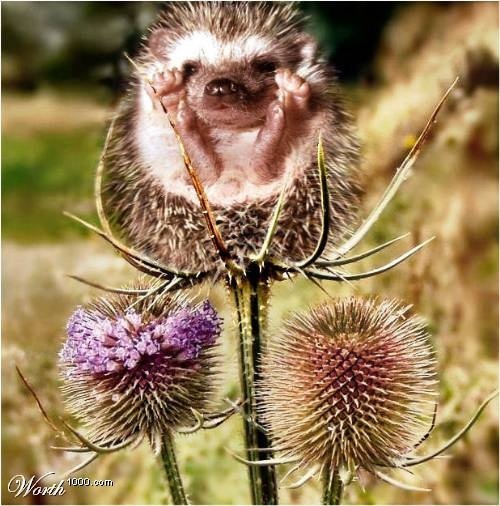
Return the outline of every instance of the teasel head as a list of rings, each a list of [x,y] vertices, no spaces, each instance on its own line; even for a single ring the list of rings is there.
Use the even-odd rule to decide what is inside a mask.
[[[324,472],[331,469],[352,471],[361,468],[374,472],[377,467],[401,467],[426,436],[433,421],[435,411],[436,363],[427,332],[421,320],[408,314],[408,308],[396,302],[350,298],[321,305],[303,314],[297,314],[287,321],[279,336],[271,343],[263,359],[261,389],[264,420],[271,433],[275,446],[285,460],[295,462],[299,468]]]
[[[158,451],[162,435],[196,424],[198,418],[207,412],[214,391],[217,362],[215,346],[221,331],[221,321],[215,310],[208,301],[196,305],[185,296],[159,295],[151,303],[151,298],[120,294],[116,294],[96,300],[84,307],[77,308],[67,323],[67,337],[59,357],[63,396],[69,412],[82,423],[85,429],[85,441],[76,433],[78,439],[93,450],[119,447],[147,437],[154,449]]]

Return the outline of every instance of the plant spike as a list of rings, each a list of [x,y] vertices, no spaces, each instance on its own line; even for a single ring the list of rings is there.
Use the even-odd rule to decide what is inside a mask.
[[[64,215],[76,221],[95,233],[115,247],[115,248],[125,260],[142,272],[155,277],[179,277],[188,280],[199,278],[206,274],[204,272],[192,273],[185,271],[180,271],[168,268],[162,265],[156,261],[143,255],[124,245],[113,236],[108,234],[99,228],[76,216],[68,212],[63,212]]]
[[[17,364],[15,364],[15,368],[19,377],[24,385],[28,390],[37,403],[37,406],[43,418],[46,422],[57,434],[61,434],[62,430],[56,426],[56,425],[49,416],[37,394],[34,389],[27,380],[26,378]]]
[[[439,456],[443,452],[452,446],[464,436],[475,423],[483,411],[492,400],[498,397],[498,390],[495,390],[484,400],[466,425],[454,436],[443,445],[442,447],[428,455],[411,459],[402,465],[404,467],[408,467],[420,464]]]
[[[255,262],[260,263],[265,259],[269,251],[272,241],[274,237],[279,219],[280,218],[285,199],[286,189],[287,191],[288,184],[284,184],[282,189],[273,211],[264,242],[263,243],[260,252],[252,258]]]
[[[315,263],[316,266],[327,267],[332,267],[345,265],[350,264],[369,257],[385,249],[393,244],[398,241],[409,236],[411,234],[407,233],[402,235],[388,241],[371,249],[357,255],[346,258],[339,259],[335,260],[320,260]]]
[[[84,446],[82,447],[62,447],[52,446],[49,448],[59,451],[76,452],[74,453],[93,452],[99,454],[104,454],[116,452],[129,446],[136,442],[137,437],[132,437],[118,444],[109,446],[98,445],[91,442],[78,431],[65,422],[63,422],[68,429],[75,435]]]
[[[431,237],[390,262],[382,266],[367,272],[354,274],[347,274],[343,275],[337,274],[333,275],[327,274],[314,270],[307,270],[305,271],[308,275],[317,279],[330,280],[334,281],[357,280],[368,278],[385,272],[393,268],[415,254],[435,238]]]
[[[105,213],[102,198],[102,182],[104,166],[104,159],[107,153],[109,145],[118,115],[116,113],[112,119],[109,127],[106,136],[102,152],[97,166],[94,187],[94,195],[97,213],[98,213],[99,220],[105,232],[112,237],[113,234],[110,225]]]
[[[391,485],[404,490],[419,492],[428,492],[432,489],[418,487],[406,484],[399,481],[389,476],[388,476],[377,470],[372,472],[379,478],[383,481]]]
[[[398,168],[394,176],[379,201],[375,207],[353,235],[337,250],[337,258],[342,256],[355,247],[363,238],[371,228],[392,199],[401,185],[404,181],[413,165],[418,157],[423,145],[429,134],[441,108],[458,81],[458,76],[446,91],[432,113],[426,125],[419,136],[416,142],[402,163]]]
[[[232,260],[230,253],[223,239],[217,224],[209,201],[207,197],[202,183],[198,176],[196,169],[195,169],[173,122],[168,112],[160,101],[160,102],[176,138],[184,164],[192,183],[198,198],[211,240],[220,258],[228,270],[235,273],[241,273],[242,269]]]
[[[300,268],[304,268],[312,264],[322,255],[327,244],[329,232],[330,220],[330,208],[328,182],[327,178],[328,176],[324,153],[321,133],[320,132],[317,148],[317,161],[321,193],[322,227],[319,239],[315,249],[309,257],[299,262],[292,264]]]
[[[201,429],[203,427],[204,423],[204,418],[203,414],[193,408],[191,408],[191,412],[192,411],[196,421],[194,425],[190,427],[181,427],[176,429],[176,431],[182,434],[189,434],[194,433]]]
[[[60,476],[63,478],[67,478],[67,477],[84,468],[90,464],[99,457],[99,454],[95,453],[79,464],[67,471]]]
[[[283,486],[283,488],[288,489],[296,489],[301,487],[311,479],[314,477],[317,472],[317,470],[313,468],[310,469],[310,470],[303,475],[300,479],[293,483],[292,484]]]
[[[112,287],[105,286],[100,284],[96,282],[91,281],[76,275],[68,274],[66,276],[74,280],[86,285],[106,292],[127,295],[144,295],[148,293],[148,290],[140,289],[127,289]]]
[[[100,454],[111,453],[115,451],[126,447],[133,443],[138,437],[133,437],[129,438],[123,442],[113,446],[109,447],[104,446],[94,443],[87,438],[79,431],[73,427],[65,421],[61,419],[62,423],[85,447],[94,452]]]
[[[254,460],[248,460],[236,454],[226,447],[225,450],[234,458],[241,463],[251,466],[261,467],[265,466],[286,464],[298,462],[301,459],[295,458],[280,458],[276,459]]]

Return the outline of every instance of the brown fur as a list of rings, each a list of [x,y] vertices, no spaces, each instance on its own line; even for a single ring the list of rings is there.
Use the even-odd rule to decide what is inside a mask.
[[[300,260],[314,249],[321,227],[320,202],[316,158],[316,145],[320,129],[323,136],[331,197],[330,247],[338,244],[352,223],[358,204],[359,190],[355,171],[358,149],[352,133],[349,116],[344,112],[333,73],[316,53],[311,37],[299,30],[299,15],[289,3],[194,2],[171,5],[161,16],[159,23],[153,28],[140,59],[142,67],[146,68],[170,47],[182,35],[205,28],[225,40],[258,33],[273,41],[269,49],[281,68],[288,68],[293,72],[301,65],[306,65],[307,75],[303,76],[311,88],[308,117],[287,130],[287,139],[280,145],[285,159],[292,149],[299,149],[301,163],[296,167],[272,248],[272,254],[282,259]],[[141,158],[134,133],[140,89],[143,85],[136,76],[117,113],[119,117],[111,143],[111,147],[105,158],[105,209],[120,232],[137,248],[169,265],[190,270],[209,270],[217,268],[217,260],[197,202],[167,189],[149,169]],[[212,203],[222,235],[235,258],[245,265],[249,255],[258,251],[264,239],[269,221],[281,188],[279,184],[274,194],[225,205]],[[192,90],[197,84],[189,82],[186,86],[187,104],[195,112],[201,130],[213,133],[214,127],[204,120],[208,114]],[[247,61],[224,63],[249,87],[255,77],[246,66]],[[249,109],[248,116],[263,125],[270,100],[259,99]],[[219,69],[201,69],[206,73],[227,73],[227,67]],[[248,173],[253,173],[252,160],[248,160]],[[215,127],[221,131],[226,127],[220,124]],[[165,171],[169,166],[169,160],[165,160]]]

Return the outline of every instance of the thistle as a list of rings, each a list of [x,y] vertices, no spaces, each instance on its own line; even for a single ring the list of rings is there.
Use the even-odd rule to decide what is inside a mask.
[[[101,445],[114,445],[135,437],[147,436],[156,450],[160,447],[162,434],[181,426],[194,424],[193,410],[205,412],[214,388],[213,380],[215,360],[214,347],[220,332],[221,323],[215,311],[208,301],[195,307],[185,299],[177,297],[159,300],[149,311],[139,306],[127,309],[133,301],[127,295],[100,299],[85,308],[80,307],[72,315],[67,326],[67,339],[60,353],[60,363],[63,385],[63,394],[70,412],[83,421],[88,428],[88,437]]]
[[[435,403],[436,364],[429,338],[420,319],[407,316],[408,308],[392,301],[363,300],[350,298],[319,306],[307,313],[296,315],[286,322],[278,338],[273,341],[264,357],[262,385],[263,416],[273,435],[274,444],[281,449],[284,458],[297,459],[299,465],[308,468],[316,465],[320,472],[333,468],[355,469],[361,467],[372,471],[377,466],[398,467],[404,463],[407,456],[424,437],[432,423]]]
[[[60,363],[63,396],[69,412],[82,422],[86,432],[85,436],[66,424],[71,431],[89,451],[94,452],[86,464],[101,454],[116,450],[148,438],[156,454],[161,452],[174,502],[183,504],[187,503],[182,487],[172,446],[171,436],[173,431],[190,432],[201,427],[214,390],[214,378],[216,362],[215,345],[221,331],[221,321],[208,300],[196,306],[183,296],[158,296],[152,302],[146,296],[139,299],[130,295],[117,295],[101,298],[84,307],[77,308],[70,318],[67,327],[67,339],[60,353]],[[63,450],[82,451],[82,448],[59,448]]]
[[[496,391],[484,401],[467,425],[441,448],[426,456],[417,456],[413,453],[428,437],[434,427],[437,407],[437,381],[436,360],[422,319],[408,314],[409,307],[394,301],[381,301],[350,298],[321,305],[302,314],[296,314],[284,323],[282,331],[269,345],[263,357],[259,396],[262,419],[273,440],[273,449],[281,455],[273,463],[294,463],[286,477],[298,470],[304,475],[288,488],[297,488],[316,475],[323,476],[323,504],[340,504],[344,486],[362,469],[393,485],[409,490],[424,491],[429,490],[401,483],[382,472],[381,468],[404,468],[420,464],[437,457],[462,437],[470,428],[488,403],[498,395]],[[265,465],[264,461],[253,464]]]

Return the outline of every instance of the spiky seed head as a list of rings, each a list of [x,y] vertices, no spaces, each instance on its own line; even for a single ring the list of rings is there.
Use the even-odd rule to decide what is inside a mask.
[[[263,406],[263,417],[273,436],[274,446],[282,451],[284,456],[300,459],[300,464],[309,467],[316,465],[321,469],[332,466],[372,468],[376,465],[393,466],[399,465],[421,440],[431,424],[434,410],[436,362],[422,320],[406,314],[409,308],[392,301],[365,300],[350,298],[321,305],[305,313],[295,315],[285,323],[283,331],[270,345],[263,359],[261,390]]]
[[[135,437],[147,436],[156,450],[161,434],[181,426],[193,426],[195,419],[192,409],[202,412],[208,407],[213,391],[216,356],[214,348],[221,329],[221,321],[208,300],[197,306],[184,296],[160,296],[152,304],[150,298],[140,299],[129,295],[115,295],[96,300],[87,306],[77,308],[67,323],[67,338],[60,353],[60,366],[63,395],[69,411],[85,425],[89,439],[102,445],[113,445]]]

